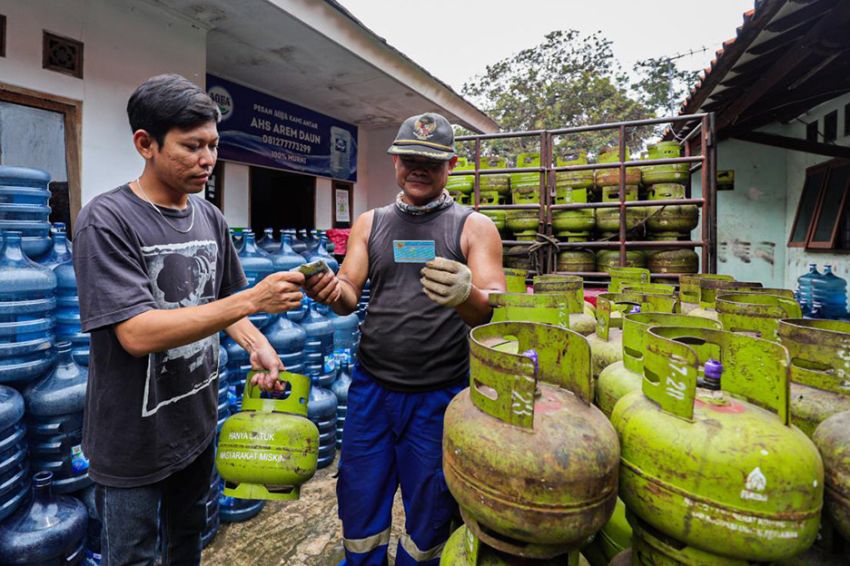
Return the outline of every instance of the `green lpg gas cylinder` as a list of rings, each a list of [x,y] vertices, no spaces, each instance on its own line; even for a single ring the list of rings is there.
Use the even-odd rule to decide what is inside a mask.
[[[527,293],[527,284],[528,272],[527,270],[507,268],[503,268],[506,281],[506,293]]]
[[[550,558],[577,549],[609,520],[616,502],[619,449],[616,434],[607,419],[592,403],[593,382],[590,371],[590,352],[584,337],[563,327],[529,323],[491,323],[473,329],[470,334],[470,386],[452,400],[445,413],[443,443],[443,467],[447,486],[460,506],[465,524],[484,544],[510,554],[532,558]],[[511,350],[524,353],[512,354],[504,344],[517,343]]]
[[[791,356],[791,402],[792,422],[810,437],[821,422],[837,413],[850,410],[850,327],[850,323],[831,320],[812,320],[799,318],[780,321],[778,331],[780,343],[787,348]]]
[[[596,271],[596,256],[592,250],[580,249],[571,249],[559,252],[558,257],[557,270],[563,272],[582,272],[588,273]]]
[[[699,224],[699,211],[697,205],[666,205],[664,206],[651,206],[646,208],[647,218],[647,227],[650,232],[672,232],[688,234]],[[648,200],[672,200],[685,198],[685,185],[669,183],[651,185],[647,191]]]
[[[631,513],[626,512],[627,518],[633,530],[632,564],[643,566],[755,566],[753,562],[720,556],[685,544],[672,538],[657,530]]]
[[[569,328],[585,336],[594,332],[596,324],[594,308],[584,301],[582,277],[560,274],[536,275],[533,280],[534,294],[558,293],[569,296],[568,305],[570,309],[569,320]]]
[[[300,486],[312,477],[317,467],[319,436],[318,429],[307,417],[307,403],[310,387],[310,377],[287,372],[280,372],[280,380],[286,384],[284,399],[261,399],[259,389],[250,382],[255,372],[248,373],[242,403],[242,410],[226,419],[220,432],[215,466],[225,482],[224,495],[243,499],[298,500]]]
[[[620,170],[617,166],[613,168],[595,169],[595,185],[602,187],[616,185],[620,184]],[[601,164],[619,162],[619,149],[616,147],[607,147],[600,152],[597,162]],[[625,182],[628,185],[639,185],[641,181],[641,170],[637,167],[630,167],[626,169]],[[625,161],[630,161],[630,152],[626,147],[625,156]]]
[[[610,273],[611,268],[619,267],[619,250],[600,250],[597,255],[597,269],[601,272]],[[639,250],[627,250],[626,255],[626,267],[635,268],[645,268],[646,264],[646,257],[643,251]]]
[[[650,185],[671,183],[682,184],[687,182],[689,177],[689,163],[680,163],[678,164],[669,164],[649,165],[641,167],[642,177],[644,185]],[[681,157],[681,146],[676,142],[659,142],[655,144],[648,146],[648,159],[664,159]]]
[[[700,295],[700,281],[703,279],[711,279],[721,281],[734,281],[733,277],[728,275],[710,274],[681,274],[679,277],[679,286],[681,306],[683,314],[688,314],[699,307]]]
[[[645,251],[647,258],[646,263],[647,267],[652,273],[665,274],[689,274],[696,273],[699,269],[699,256],[692,248],[655,248]],[[656,240],[653,236],[648,240]],[[665,235],[664,240],[670,240]]]
[[[850,410],[846,410],[829,417],[820,424],[815,431],[813,439],[823,458],[825,470],[825,509],[835,527],[843,538],[850,541]]]
[[[452,190],[447,190],[456,203],[462,206],[471,206],[471,195],[460,191],[455,189],[450,189]]]
[[[592,187],[594,183],[594,173],[592,169],[578,171],[559,171],[555,173],[556,193],[563,188],[567,187],[588,189]],[[580,165],[588,165],[587,152],[582,151],[577,154],[568,156],[564,158],[557,158],[556,163],[557,167]]]
[[[611,267],[608,272],[610,277],[608,288],[608,293],[618,293],[622,291],[625,285],[638,285],[642,286],[650,283],[650,273],[647,269],[635,267]]]
[[[552,224],[557,237],[566,237],[569,232],[584,232],[593,230],[596,226],[594,209],[578,209],[574,210],[554,210],[552,214]],[[555,204],[580,204],[588,202],[588,187],[561,186],[556,188]]]
[[[480,191],[495,191],[501,195],[508,195],[510,192],[510,182],[508,174],[490,174],[486,175],[480,175],[479,184]],[[507,168],[507,162],[505,158],[491,156],[480,158],[480,170],[493,169],[503,169]]]
[[[688,316],[693,316],[718,320],[718,316],[715,307],[716,299],[718,292],[725,291],[747,291],[753,289],[762,287],[762,284],[757,282],[746,282],[730,281],[718,279],[701,278],[699,282],[700,292],[699,307],[690,311]]]
[[[507,226],[506,222],[507,214],[506,210],[482,210],[479,212],[492,220],[500,232],[504,232]],[[479,193],[481,205],[494,205],[505,204],[497,191],[482,191]]]
[[[540,203],[541,187],[541,180],[544,176],[539,172],[528,172],[526,173],[511,173],[510,176],[512,199],[513,204]],[[540,168],[540,158],[538,153],[534,152],[528,153],[521,153],[517,156],[516,163],[516,168]]]
[[[777,334],[780,319],[791,318],[802,318],[802,313],[799,305],[794,298],[793,292],[785,289],[767,289],[763,288],[750,292],[726,292],[722,291],[716,296],[715,306],[719,320],[724,330],[739,333],[743,333],[775,342],[779,339]]]
[[[524,271],[529,271],[533,269],[530,249],[530,245],[520,245],[522,244],[506,247],[503,251],[503,265],[508,268],[526,270]]]
[[[537,233],[540,222],[540,213],[538,208],[532,209],[524,209],[510,210],[506,211],[506,223],[509,230],[513,232],[517,239],[530,238],[533,240]]]
[[[579,566],[579,554],[576,552],[554,558],[537,560],[515,556],[499,551],[484,544],[464,525],[455,531],[445,544],[440,560],[440,566]]]
[[[534,322],[558,325],[569,329],[570,321],[570,312],[582,309],[581,302],[571,293],[560,293],[538,294],[516,293],[490,293],[488,300],[489,304],[493,309],[492,322],[513,321]]]
[[[626,518],[626,509],[622,500],[618,498],[613,515],[588,545],[583,548],[581,554],[590,562],[591,566],[607,566],[616,555],[631,547],[632,530]]]
[[[611,207],[609,208],[599,208],[596,213],[596,226],[601,231],[618,233],[620,228],[620,212],[619,208]],[[646,217],[646,207],[639,206],[626,208],[626,226],[627,230],[631,230],[637,227]],[[602,202],[619,202],[619,186],[602,186]],[[627,185],[625,188],[626,202],[638,201],[638,185]]]
[[[669,295],[632,292],[626,293],[604,293],[597,296],[596,313],[596,331],[586,338],[591,347],[593,376],[598,378],[602,370],[615,362],[623,359],[622,346],[622,331],[623,317],[631,311],[673,313],[678,307],[678,298]]]
[[[610,418],[617,402],[625,395],[641,388],[643,377],[644,354],[646,350],[649,328],[656,326],[670,326],[721,329],[720,323],[712,320],[680,314],[660,313],[638,313],[626,315],[623,320],[623,336],[622,341],[623,359],[608,366],[600,373],[596,390],[596,405]]]
[[[823,497],[824,472],[821,458],[812,442],[790,422],[788,386],[789,355],[779,343],[730,332],[700,328],[652,327],[648,332],[642,389],[626,395],[616,404],[611,419],[621,438],[620,495],[629,511],[661,533],[685,545],[733,559],[769,562],[791,557],[807,549],[817,536]],[[696,387],[700,368],[713,358],[723,365],[717,391]]]
[[[467,195],[474,191],[474,175],[452,175],[448,177],[446,188],[449,192],[456,191]],[[474,163],[469,163],[466,157],[458,157],[457,162],[452,172],[475,171]]]

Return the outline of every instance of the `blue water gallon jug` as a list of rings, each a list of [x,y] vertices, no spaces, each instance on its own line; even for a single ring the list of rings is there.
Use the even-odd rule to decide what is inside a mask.
[[[243,522],[252,519],[261,512],[267,502],[263,500],[239,499],[221,494],[219,497],[219,521],[228,523]]]
[[[812,280],[813,316],[817,318],[830,319],[839,319],[847,316],[847,282],[842,278],[833,274],[831,265],[825,265],[823,274],[819,277]]]
[[[274,238],[274,229],[270,227],[266,227],[263,236],[257,243],[258,246],[269,254],[273,254],[280,248],[280,241]]]
[[[244,243],[238,254],[239,259],[248,282],[248,288],[253,287],[263,279],[275,271],[273,263],[270,255],[256,245],[255,236],[252,231],[243,231],[243,237]],[[272,320],[273,316],[268,313],[256,313],[248,317],[256,327],[261,329]]]
[[[53,475],[53,489],[58,493],[65,494],[80,490],[91,484],[88,474],[89,463],[82,450],[82,431],[88,370],[73,361],[70,342],[57,343],[58,359],[55,368],[43,379],[30,385],[24,393],[31,465],[34,471],[50,471]]]
[[[90,334],[82,332],[78,291],[73,262],[69,260],[56,266],[53,270],[57,280],[57,307],[55,315],[56,324],[55,333],[57,341],[70,341],[72,346],[72,354],[75,361],[79,364],[87,367],[89,363],[90,345]]]
[[[308,403],[308,417],[317,427],[319,431],[319,447],[317,468],[321,469],[331,464],[334,460],[336,448],[336,426],[338,401],[336,395],[328,389],[318,386],[314,383],[311,387]]]
[[[305,263],[306,259],[292,248],[292,235],[285,233],[282,237],[281,243],[276,252],[271,257],[275,271],[289,271]]]
[[[292,236],[292,241],[291,245],[293,249],[296,253],[302,254],[306,250],[307,246],[306,241],[306,231],[302,229],[300,233],[293,229],[290,232]]]
[[[227,228],[233,245],[237,252],[241,251],[244,242],[242,230],[236,230],[232,228]]]
[[[813,281],[822,275],[817,269],[816,264],[812,263],[809,266],[808,272],[800,276],[797,281],[796,298],[801,307],[803,315],[807,316],[812,313],[813,305]]]
[[[77,499],[67,496],[55,495],[52,486],[52,473],[43,471],[33,475],[32,499],[29,505],[20,509],[0,525],[0,554],[4,565],[40,565],[79,564],[83,559],[88,516],[85,506]]]
[[[305,374],[305,348],[307,336],[306,332],[297,324],[284,317],[276,317],[278,318],[263,330],[270,343],[277,353],[286,370],[293,373]]]
[[[55,324],[56,294],[57,281],[54,272],[28,259],[21,248],[22,237],[20,232],[5,232],[0,250],[0,383],[14,382],[22,384],[44,376],[54,364],[55,356],[51,349]]]
[[[337,401],[336,444],[337,448],[341,448],[344,425],[347,414],[347,402],[348,392],[351,382],[350,368],[348,363],[341,360],[341,368],[336,379],[331,386],[331,391],[335,394]]]
[[[356,312],[343,316],[336,316],[331,318],[332,323],[334,330],[334,351],[337,359],[342,359],[346,365],[350,365],[355,361],[360,338],[360,320]]]
[[[334,329],[331,321],[320,313],[320,305],[307,298],[305,302],[308,310],[307,314],[301,322],[301,327],[305,330],[307,337],[305,348],[306,360],[306,369],[305,374],[310,377],[312,383],[321,387],[329,387],[336,375],[336,368],[334,356]]]
[[[29,470],[26,436],[26,429],[23,421],[25,405],[24,400],[18,391],[10,387],[0,385],[0,522],[13,513],[26,498],[30,491]]]
[[[219,433],[224,422],[230,414],[229,398],[228,394],[229,388],[229,373],[227,368],[228,362],[228,355],[225,348],[222,344],[219,349],[218,376],[218,400],[217,417],[217,430]]]
[[[306,316],[309,310],[307,304],[308,298],[306,294],[302,290],[302,298],[300,306],[296,308],[289,310],[282,314],[289,320],[300,324]]]
[[[206,548],[216,536],[220,526],[219,499],[221,492],[222,481],[214,465],[211,476],[209,489],[206,500],[205,507],[205,523],[201,538],[202,548]]]
[[[327,238],[323,236],[323,239],[319,239],[317,245],[313,248],[305,251],[304,256],[308,262],[313,262],[319,260],[323,260],[334,273],[339,272],[339,264],[333,256],[326,251],[325,244]]]
[[[66,232],[57,232],[51,234],[50,240],[51,242],[50,248],[46,254],[36,260],[39,264],[52,269],[64,262],[71,260],[72,256],[68,243]]]
[[[303,229],[301,238],[304,245],[304,250],[298,252],[306,258],[310,257],[320,242],[315,231],[313,230],[308,231]]]
[[[228,383],[228,400],[229,412],[232,414],[241,410],[241,402],[247,375],[251,368],[250,357],[247,351],[245,350],[231,338],[229,336],[224,340],[223,345],[226,351],[227,361]]]
[[[47,172],[35,169],[0,165],[0,231],[16,231],[22,233],[22,248],[29,258],[40,257],[47,253],[51,245],[49,216],[51,210],[48,204],[50,197],[48,186],[51,177]]]

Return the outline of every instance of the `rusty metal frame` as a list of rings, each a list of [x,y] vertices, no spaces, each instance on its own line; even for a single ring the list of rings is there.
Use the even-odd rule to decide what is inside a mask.
[[[474,141],[474,196],[472,205],[475,210],[539,209],[540,215],[539,233],[553,239],[552,211],[578,209],[620,208],[619,241],[563,242],[537,250],[537,264],[547,272],[556,272],[558,250],[573,248],[619,249],[619,265],[625,266],[628,248],[701,248],[701,273],[717,273],[716,238],[716,150],[715,117],[713,113],[696,114],[609,123],[556,129],[510,132],[462,136],[455,138],[460,142]],[[700,241],[626,241],[627,229],[626,209],[635,206],[658,206],[693,204],[703,209],[700,219]],[[689,177],[686,199],[646,201],[625,201],[626,168],[647,165],[677,164],[692,163],[689,173],[700,171],[702,198],[691,198],[691,185]],[[554,204],[556,182],[554,173],[562,171],[580,171],[607,168],[619,168],[619,202],[601,203]],[[698,122],[679,143],[684,147],[684,157],[649,160],[625,160],[626,134],[631,129],[650,125],[683,123]],[[553,137],[601,130],[616,130],[618,135],[617,145],[619,153],[617,162],[599,164],[555,166]],[[480,205],[480,175],[520,173],[540,172],[540,185],[539,204],[511,205]],[[489,140],[540,137],[541,167],[485,169],[480,167],[482,141]],[[608,274],[601,272],[570,272],[584,277],[607,278]],[[502,240],[506,245],[523,245],[532,243],[516,240]],[[677,274],[656,274],[654,278],[678,278]],[[699,154],[691,155],[691,144],[699,145]],[[451,175],[469,175],[469,171],[457,171]]]

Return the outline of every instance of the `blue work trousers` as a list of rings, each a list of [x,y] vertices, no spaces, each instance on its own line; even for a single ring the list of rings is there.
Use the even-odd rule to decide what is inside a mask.
[[[344,430],[337,488],[339,515],[343,525],[346,566],[383,566],[387,564],[387,550],[389,542],[394,494],[400,485],[405,513],[405,531],[398,543],[396,565],[438,565],[442,548],[450,533],[450,521],[458,508],[446,485],[442,469],[442,440],[444,412],[449,402],[465,386],[459,385],[430,392],[412,393],[390,391],[379,385],[357,365],[352,371],[352,381],[348,394],[348,410]]]

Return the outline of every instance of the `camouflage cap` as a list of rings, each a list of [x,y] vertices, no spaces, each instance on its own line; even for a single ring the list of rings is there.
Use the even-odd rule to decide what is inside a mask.
[[[436,160],[447,161],[456,155],[453,147],[454,133],[451,125],[444,116],[434,113],[425,113],[407,118],[402,124],[392,145],[387,150],[389,154],[404,156],[416,156]]]

